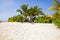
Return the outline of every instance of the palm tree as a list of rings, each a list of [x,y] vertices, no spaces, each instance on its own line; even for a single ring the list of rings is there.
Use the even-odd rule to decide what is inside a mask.
[[[53,0],[54,2],[54,4],[49,8],[47,9],[49,10],[53,10],[60,11],[60,2],[56,1],[58,0]]]
[[[21,9],[17,9],[16,11],[20,13],[21,17],[22,15],[24,19],[22,20],[25,22],[27,16],[26,13],[27,15],[28,5],[24,4],[22,6],[21,4]]]
[[[49,8],[47,9],[50,10],[54,10],[55,12],[55,13],[51,15],[51,17],[54,21],[58,16],[59,14],[60,16],[60,2],[56,1],[58,0],[53,0],[54,4]]]
[[[33,22],[33,18],[36,16],[41,15],[39,14],[43,14],[40,7],[39,9],[38,6],[33,6],[35,7],[30,7],[32,8],[28,9],[28,15],[30,18],[30,22]]]
[[[33,6],[35,7],[28,8],[28,5],[23,4],[21,7],[21,9],[20,9],[15,10],[20,13],[20,15],[24,16],[23,22],[24,21],[25,22],[27,17],[29,16],[30,18],[30,22],[33,22],[33,18],[38,15],[43,14],[40,7],[39,9],[38,6]]]

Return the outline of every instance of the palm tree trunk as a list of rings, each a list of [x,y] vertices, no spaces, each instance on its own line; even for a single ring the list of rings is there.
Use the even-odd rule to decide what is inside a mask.
[[[30,23],[32,23],[32,14],[30,17]]]
[[[23,20],[24,23],[26,20],[26,15]]]

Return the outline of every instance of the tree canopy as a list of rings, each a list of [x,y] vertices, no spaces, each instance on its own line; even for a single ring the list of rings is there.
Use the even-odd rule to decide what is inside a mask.
[[[25,22],[25,20],[26,20],[29,15],[30,18],[30,22],[33,22],[33,18],[36,16],[41,15],[44,13],[40,10],[42,9],[37,6],[32,7],[28,8],[28,5],[24,4],[22,5],[21,5],[20,9],[15,10],[21,14],[19,15],[25,16],[23,17]]]

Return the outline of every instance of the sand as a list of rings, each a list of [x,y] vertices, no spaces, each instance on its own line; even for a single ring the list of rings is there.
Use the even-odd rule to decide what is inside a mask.
[[[56,29],[56,25],[55,27],[53,23],[48,24],[50,23],[48,23],[44,24],[46,23],[24,23],[10,22],[3,22],[1,23],[0,24],[0,40],[60,40],[60,31],[57,27]]]

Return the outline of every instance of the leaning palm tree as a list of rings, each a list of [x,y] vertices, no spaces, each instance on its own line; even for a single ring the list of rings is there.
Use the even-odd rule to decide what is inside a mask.
[[[58,0],[53,0],[54,2],[54,4],[49,8],[47,9],[49,10],[53,10],[60,11],[60,2],[56,1]]]
[[[22,7],[21,8],[16,10],[16,11],[20,13],[21,17],[22,15],[24,19],[22,20],[25,21],[27,16],[26,13],[27,15],[28,5],[24,4],[20,6]]]
[[[53,0],[54,4],[49,8],[47,9],[50,10],[54,10],[55,12],[55,13],[51,15],[51,17],[54,21],[56,19],[59,14],[60,16],[60,2],[56,1],[58,0]]]
[[[30,22],[34,22],[32,21],[34,17],[38,15],[43,14],[40,7],[39,9],[38,6],[33,6],[35,7],[30,7],[32,8],[28,9],[28,15],[30,18]]]

